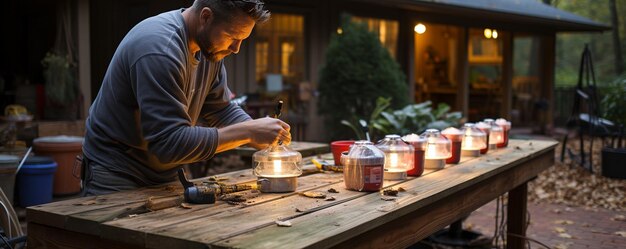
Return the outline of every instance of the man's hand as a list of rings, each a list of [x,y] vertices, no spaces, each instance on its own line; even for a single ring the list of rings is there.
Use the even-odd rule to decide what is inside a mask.
[[[267,147],[268,146],[277,144],[280,140],[284,144],[288,145],[291,142],[290,127],[288,124],[278,119],[266,117],[245,122],[249,125],[250,136],[251,140],[251,145],[254,144]]]
[[[238,147],[244,144],[250,144],[253,148],[262,149],[276,144],[280,141],[287,146],[291,141],[290,126],[286,123],[278,119],[266,117],[247,121],[218,129],[219,144],[216,152],[220,152]]]

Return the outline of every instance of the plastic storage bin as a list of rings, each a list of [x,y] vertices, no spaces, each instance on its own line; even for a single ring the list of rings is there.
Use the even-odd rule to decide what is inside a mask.
[[[57,164],[53,159],[49,157],[34,156],[28,158],[18,173],[17,178],[18,205],[24,207],[48,203],[52,201],[52,198],[54,174],[57,169]]]
[[[16,175],[15,175],[17,167],[19,163],[19,156],[0,154],[0,187],[7,197],[13,204],[13,197],[15,182]]]
[[[33,141],[34,151],[38,156],[51,156],[58,165],[58,169],[55,174],[54,188],[53,193],[56,195],[70,195],[80,192],[80,179],[74,176],[74,165],[76,160],[76,156],[82,154],[82,146],[83,138],[74,136],[52,136],[48,137],[42,137],[38,138]],[[75,174],[80,177],[80,168],[77,168]]]

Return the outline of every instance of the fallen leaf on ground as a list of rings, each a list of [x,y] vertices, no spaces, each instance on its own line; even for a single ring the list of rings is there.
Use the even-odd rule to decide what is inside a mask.
[[[554,230],[558,233],[564,233],[567,231],[563,228],[559,227],[555,227]]]
[[[337,199],[333,196],[330,196],[326,198],[325,201],[333,201]]]
[[[611,220],[616,221],[626,221],[626,216],[622,215],[615,215],[615,216],[611,218]]]
[[[569,245],[573,244],[570,242],[568,243],[560,243],[554,246],[554,249],[568,249]]]
[[[574,224],[574,222],[570,220],[556,220],[555,219],[554,224],[566,225],[570,225]]]
[[[331,188],[327,190],[329,193],[339,193],[336,189],[332,188]]]
[[[622,237],[626,237],[626,231],[619,231],[614,233],[614,234],[618,235]]]
[[[290,221],[282,221],[278,220],[274,222],[278,225],[276,226],[283,227],[291,227],[292,225]]]
[[[572,236],[566,233],[559,233],[559,234],[558,236],[562,238],[566,238],[571,239],[572,237]]]

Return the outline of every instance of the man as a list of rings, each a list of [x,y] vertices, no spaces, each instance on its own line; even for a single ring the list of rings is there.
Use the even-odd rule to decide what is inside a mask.
[[[258,149],[280,141],[290,143],[289,125],[277,119],[265,118],[253,120],[235,104],[228,103],[230,92],[226,84],[226,72],[222,59],[232,53],[238,53],[241,44],[250,34],[255,24],[265,22],[271,16],[260,0],[196,0],[190,8],[168,12],[146,19],[130,30],[118,47],[107,70],[99,93],[91,107],[86,124],[83,170],[83,195],[97,195],[174,181],[180,165],[210,159],[214,154],[249,143]]]

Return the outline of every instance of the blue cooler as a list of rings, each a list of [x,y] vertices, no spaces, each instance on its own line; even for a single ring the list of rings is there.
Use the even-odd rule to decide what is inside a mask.
[[[18,202],[19,206],[25,207],[48,203],[52,201],[53,183],[54,174],[57,169],[57,164],[51,157],[33,156],[27,159],[22,167],[19,171],[17,177]]]

